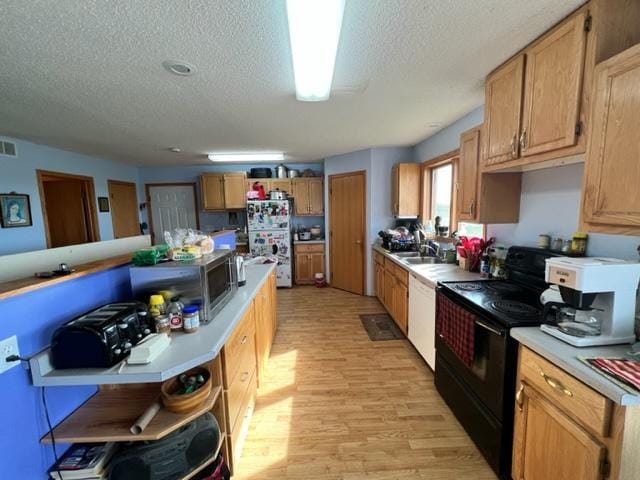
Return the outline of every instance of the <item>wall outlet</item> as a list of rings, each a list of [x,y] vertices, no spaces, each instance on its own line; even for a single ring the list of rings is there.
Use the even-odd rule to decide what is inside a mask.
[[[18,345],[17,337],[15,335],[0,341],[0,374],[16,366],[20,365],[20,361],[11,362],[7,362],[6,359],[8,356],[15,355],[20,355]]]

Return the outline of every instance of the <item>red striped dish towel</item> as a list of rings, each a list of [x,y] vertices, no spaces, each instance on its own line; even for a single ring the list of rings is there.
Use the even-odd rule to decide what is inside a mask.
[[[475,316],[460,306],[453,302],[441,293],[437,294],[436,329],[437,333],[454,352],[468,367],[472,367],[474,359],[475,327]]]
[[[625,385],[627,389],[631,389],[636,393],[640,393],[640,362],[634,360],[622,358],[586,358],[586,362],[595,369],[602,372],[611,377],[624,388]]]

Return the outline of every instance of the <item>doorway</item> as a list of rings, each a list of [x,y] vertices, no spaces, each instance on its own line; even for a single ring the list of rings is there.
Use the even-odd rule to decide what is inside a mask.
[[[361,171],[329,176],[329,231],[330,239],[329,250],[330,258],[331,286],[342,290],[361,295],[365,294],[365,249],[366,227],[365,219],[366,213],[366,171]]]
[[[52,248],[99,241],[100,240],[96,210],[94,182],[92,177],[56,172],[36,170],[42,207],[47,247]]]
[[[135,183],[112,180],[108,180],[108,190],[109,194],[113,233],[115,239],[140,235],[141,233],[139,222],[138,209],[137,188]]]
[[[150,230],[153,244],[164,241],[164,231],[173,231],[177,228],[186,228],[199,229],[199,221],[197,213],[196,192],[194,183],[171,183],[167,184],[145,184],[148,206]]]

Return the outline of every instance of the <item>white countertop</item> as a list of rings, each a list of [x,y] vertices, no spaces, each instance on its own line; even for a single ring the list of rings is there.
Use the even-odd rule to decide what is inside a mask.
[[[609,380],[580,361],[577,357],[624,357],[632,345],[624,345],[589,347],[577,348],[545,333],[538,327],[511,328],[510,333],[513,338],[578,379],[606,397],[623,406],[640,406],[640,395],[635,395],[628,392]]]
[[[479,273],[465,271],[461,269],[455,264],[424,264],[410,265],[403,262],[388,251],[381,247],[380,245],[374,244],[373,249],[382,254],[406,270],[415,278],[421,281],[426,285],[434,289],[438,282],[447,281],[469,281],[478,280],[482,278]]]
[[[257,293],[276,264],[246,265],[246,284],[239,289],[229,302],[211,322],[201,326],[197,332],[193,333],[176,332],[171,334],[171,343],[167,350],[151,363],[146,365],[126,365],[118,374],[119,364],[108,369],[74,369],[54,370],[50,362],[49,348],[30,359],[33,384],[37,386],[70,385],[87,385],[160,382],[179,374],[216,357]]]

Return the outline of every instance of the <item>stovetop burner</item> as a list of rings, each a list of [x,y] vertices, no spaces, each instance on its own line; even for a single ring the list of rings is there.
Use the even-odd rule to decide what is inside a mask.
[[[457,283],[453,285],[455,289],[462,291],[472,292],[475,291],[479,291],[483,289],[483,285],[482,285],[478,283],[466,282],[468,283]]]
[[[542,314],[540,310],[530,305],[518,301],[501,299],[489,302],[489,306],[498,312],[509,315],[516,315],[520,317],[536,317]]]
[[[487,282],[486,284],[487,288],[493,291],[499,293],[513,293],[521,291],[521,288],[516,285],[511,283],[501,282]]]

